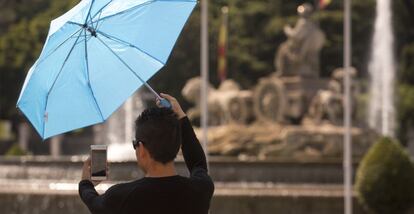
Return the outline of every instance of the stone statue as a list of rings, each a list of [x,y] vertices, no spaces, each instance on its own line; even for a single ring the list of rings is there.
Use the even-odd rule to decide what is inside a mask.
[[[210,154],[215,155],[267,158],[276,157],[318,158],[329,157],[341,157],[343,145],[341,144],[344,130],[342,126],[344,95],[343,77],[345,73],[343,69],[337,69],[332,72],[331,78],[324,78],[319,76],[319,53],[325,41],[325,35],[320,29],[310,18],[313,9],[310,4],[306,3],[298,7],[299,18],[295,27],[285,26],[284,31],[288,40],[280,45],[275,58],[276,71],[265,77],[260,78],[257,84],[249,90],[242,90],[238,84],[232,80],[226,80],[217,89],[209,84],[209,96],[208,100],[209,114],[208,150]],[[194,121],[200,118],[200,97],[201,81],[199,76],[189,80],[182,91],[183,96],[190,102],[195,104],[194,108],[189,109],[187,113],[190,119]],[[360,127],[352,127],[352,136],[354,140],[353,155],[362,156],[376,137],[371,131]],[[353,110],[356,109],[355,91],[352,95]],[[355,76],[357,72],[354,68],[350,75]],[[201,129],[196,129],[197,134],[201,134]]]
[[[328,88],[319,90],[315,97],[313,98],[308,112],[308,116],[313,122],[317,123],[321,123],[322,121],[326,121],[332,124],[337,125],[342,125],[343,112],[344,88],[343,82],[345,71],[341,68],[337,68],[332,72],[331,79],[328,84]],[[356,76],[357,72],[355,68],[350,71],[351,77]],[[355,94],[353,89],[353,91],[351,99],[355,100]],[[352,103],[355,104],[354,100]]]
[[[199,122],[199,118],[201,117],[201,107],[200,109],[201,103],[200,99],[201,89],[201,81],[200,77],[195,77],[188,80],[185,85],[181,92],[181,93],[186,100],[191,103],[195,106],[189,109],[188,109],[186,113],[189,119],[194,122]],[[208,87],[208,92],[210,95],[210,92],[215,89],[209,84]],[[212,117],[210,113],[210,114],[210,121]],[[209,108],[210,111],[214,108]]]
[[[209,125],[213,126],[226,124],[231,122],[246,123],[252,120],[253,113],[252,112],[252,93],[249,91],[241,90],[239,84],[233,80],[230,79],[225,81],[216,89],[209,84],[208,89],[209,96],[207,101],[209,113]],[[189,109],[187,112],[189,119],[197,123],[201,115],[201,103],[200,99],[201,83],[200,77],[194,77],[187,81],[187,82],[182,90],[183,97],[189,102],[194,104],[194,107]]]
[[[312,4],[306,3],[299,6],[297,10],[300,17],[294,28],[288,25],[283,28],[288,40],[281,44],[277,52],[274,62],[278,76],[292,76],[299,75],[303,77],[319,78],[319,53],[325,41],[325,35],[320,29],[310,18],[313,11]]]

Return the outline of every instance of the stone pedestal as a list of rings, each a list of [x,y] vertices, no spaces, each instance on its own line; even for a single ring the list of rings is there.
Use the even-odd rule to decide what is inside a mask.
[[[247,157],[255,157],[260,159],[294,157],[305,159],[312,159],[324,157],[335,158],[342,158],[344,128],[330,124],[310,125],[283,125],[272,123],[256,123],[251,125],[246,125],[234,124],[217,127],[210,127],[208,135],[209,141],[209,153],[215,155]],[[371,131],[354,127],[352,128],[353,148],[353,156],[358,157],[362,157],[376,139],[376,134]],[[201,134],[200,130],[196,129],[196,134]]]
[[[58,157],[62,154],[61,147],[62,136],[60,135],[51,138],[50,143],[50,155],[53,157]]]

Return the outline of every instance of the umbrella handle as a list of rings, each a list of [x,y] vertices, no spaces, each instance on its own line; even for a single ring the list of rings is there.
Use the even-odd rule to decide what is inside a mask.
[[[171,103],[166,99],[164,98],[162,98],[158,101],[160,101],[160,105],[163,107],[171,109],[172,107]]]
[[[142,83],[156,96],[160,103],[161,107],[163,107],[171,109],[172,107],[171,103],[166,99],[161,97],[158,94],[148,83],[144,81],[138,76],[137,76]]]

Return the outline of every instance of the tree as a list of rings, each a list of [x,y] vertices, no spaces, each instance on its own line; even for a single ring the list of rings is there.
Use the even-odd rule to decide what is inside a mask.
[[[358,194],[358,198],[362,205],[370,211],[376,214],[383,214],[406,213],[407,210],[411,208],[414,201],[414,167],[408,154],[400,144],[388,138],[383,138],[373,145],[364,157],[358,169],[356,177],[356,190]]]
[[[6,118],[10,117],[16,113],[15,105],[19,94],[20,89],[23,84],[24,78],[28,70],[40,53],[48,31],[50,21],[61,14],[65,11],[73,6],[77,1],[71,0],[73,1],[49,1],[45,10],[38,13],[32,17],[22,18],[8,29],[7,33],[0,37],[0,73],[2,78],[0,80],[0,118]],[[17,9],[21,8],[22,11],[28,10],[31,6],[23,4],[26,6],[21,5],[17,6]],[[27,1],[23,1],[22,4],[26,2]]]

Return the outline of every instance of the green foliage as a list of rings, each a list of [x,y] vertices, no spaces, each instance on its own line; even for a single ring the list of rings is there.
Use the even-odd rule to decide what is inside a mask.
[[[28,70],[40,53],[48,31],[50,21],[58,16],[73,6],[77,1],[73,0],[69,1],[48,1],[46,5],[46,0],[40,1],[42,0],[32,1],[35,10],[40,6],[35,3],[39,1],[41,6],[46,6],[47,9],[35,14],[31,13],[27,13],[21,16],[18,22],[9,27],[7,33],[0,37],[0,118],[7,118],[16,113],[15,106],[21,86],[22,86],[26,74]],[[25,11],[29,9],[28,5],[16,5],[16,10],[20,10]]]
[[[412,43],[407,45],[403,48],[401,56],[400,71],[400,82],[403,83],[414,84],[414,42]]]
[[[365,156],[359,166],[356,177],[356,189],[359,201],[370,211],[377,214],[386,214],[405,213],[412,205],[414,201],[414,167],[410,160],[409,156],[399,143],[387,138],[382,138],[375,144],[372,147]]]
[[[25,151],[20,148],[18,144],[13,144],[10,148],[6,153],[5,155],[8,156],[22,156],[28,154]]]
[[[396,49],[396,59],[400,59],[401,55],[403,55],[404,48],[414,42],[414,29],[413,25],[414,15],[414,2],[411,0],[393,0],[392,5],[394,13],[393,16],[393,23],[395,39]],[[399,79],[402,80],[404,79]]]
[[[398,129],[398,135],[402,142],[405,142],[409,139],[407,139],[407,135],[410,129],[414,127],[414,89],[413,85],[406,84],[402,84],[400,85],[399,85],[397,93],[398,93],[397,112],[398,122],[399,120]]]
[[[414,65],[413,61],[414,57],[414,29],[413,25],[414,15],[414,2],[410,0],[398,0],[393,2],[392,0],[394,11],[398,11],[393,15],[395,32],[396,44],[396,57],[399,69],[398,76],[399,85],[397,87],[397,103],[398,127],[398,133],[399,139],[403,142],[407,142],[407,136],[410,129],[414,128],[414,103],[413,99],[414,95]]]
[[[0,37],[7,30],[10,24],[16,23],[24,19],[29,19],[37,14],[43,10],[49,5],[49,0],[0,0]]]
[[[399,120],[398,129],[398,133],[399,139],[403,142],[407,142],[407,135],[410,129],[414,127],[414,64],[414,42],[403,48],[401,56],[401,61],[399,69],[399,74],[400,84],[397,91],[398,95],[397,110],[398,122]]]

